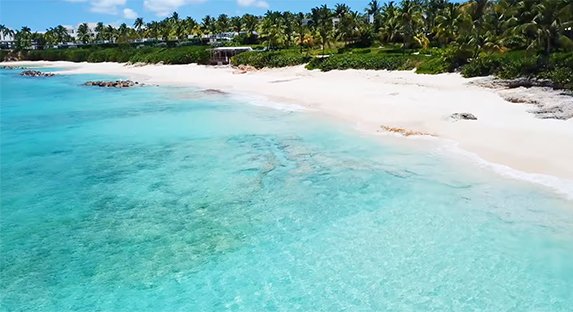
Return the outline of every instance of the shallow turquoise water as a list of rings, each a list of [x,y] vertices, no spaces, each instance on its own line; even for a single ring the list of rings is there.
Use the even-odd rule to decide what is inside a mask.
[[[124,90],[93,89],[79,86],[90,76],[62,76],[46,79],[22,78],[13,71],[1,71],[1,311],[218,311],[222,310],[339,311],[571,311],[573,301],[573,204],[534,186],[496,176],[470,164],[364,136],[306,112],[290,112],[249,105],[224,96],[209,95],[194,89],[149,87]]]

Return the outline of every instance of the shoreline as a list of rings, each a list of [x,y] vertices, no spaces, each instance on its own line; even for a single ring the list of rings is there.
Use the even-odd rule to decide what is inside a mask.
[[[359,131],[375,135],[407,136],[408,132],[430,134],[433,140],[443,139],[443,146],[452,153],[477,162],[480,167],[486,167],[504,176],[543,185],[573,200],[573,120],[539,119],[531,112],[533,105],[525,103],[515,103],[505,100],[498,90],[483,87],[471,82],[482,78],[466,79],[457,74],[422,75],[407,71],[386,71],[354,70],[323,72],[307,70],[300,66],[240,73],[230,67],[217,67],[198,65],[152,65],[138,66],[115,63],[82,63],[41,61],[33,62],[5,62],[5,65],[58,67],[63,74],[100,74],[121,76],[147,84],[187,86],[221,90],[247,99],[252,96],[270,99],[274,102],[295,105],[330,116],[355,126]],[[472,113],[478,120],[452,120],[449,116],[454,113]],[[401,129],[401,134],[389,132],[383,128]]]

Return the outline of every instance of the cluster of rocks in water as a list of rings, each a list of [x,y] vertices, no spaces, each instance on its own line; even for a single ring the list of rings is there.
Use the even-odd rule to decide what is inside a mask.
[[[4,66],[0,66],[0,69],[5,70],[26,70],[29,68],[22,66],[14,66],[2,65]]]
[[[56,75],[54,73],[37,71],[35,70],[27,70],[20,73],[21,76],[32,77],[52,77]]]
[[[119,80],[115,81],[89,81],[83,84],[86,86],[106,87],[109,88],[126,88],[135,86],[140,84],[136,82],[129,80]]]

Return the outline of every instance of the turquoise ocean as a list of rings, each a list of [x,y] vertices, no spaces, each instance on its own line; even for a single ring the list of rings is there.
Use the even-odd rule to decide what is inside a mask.
[[[51,78],[27,78],[18,76],[19,70],[0,71],[1,99],[0,311],[11,311],[505,311],[573,311],[573,202],[535,185],[503,177],[462,159],[458,160],[381,137],[368,136],[313,112],[274,108],[226,95],[192,88],[148,86],[121,90],[81,87],[85,80],[104,78],[91,75],[61,75]]]

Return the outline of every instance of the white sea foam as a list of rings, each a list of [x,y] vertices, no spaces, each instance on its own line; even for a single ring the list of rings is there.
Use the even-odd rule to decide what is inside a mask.
[[[490,170],[505,177],[530,182],[550,189],[569,200],[573,200],[573,180],[567,179],[545,174],[534,173],[530,173],[518,170],[505,165],[488,161],[482,158],[478,155],[461,148],[457,142],[448,140],[443,140],[445,144],[441,144],[436,151],[441,154],[446,155],[455,155],[460,156],[473,162],[479,166]]]

